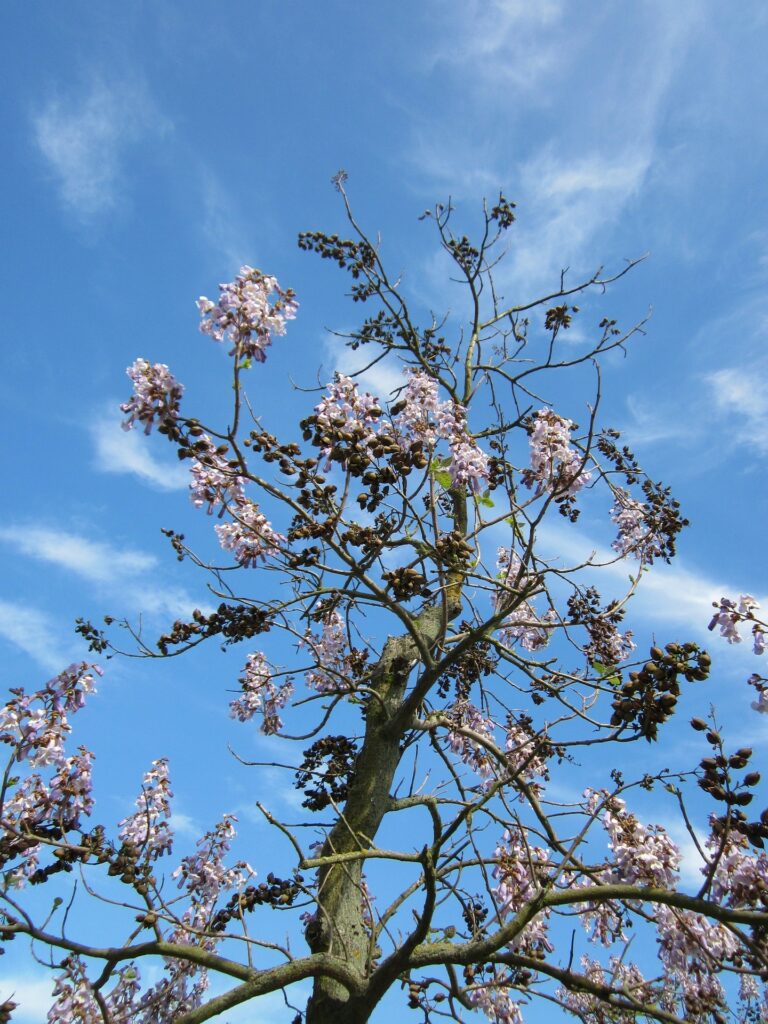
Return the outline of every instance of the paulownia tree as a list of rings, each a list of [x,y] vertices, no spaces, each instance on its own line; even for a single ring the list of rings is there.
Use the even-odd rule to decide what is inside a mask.
[[[628,603],[654,561],[670,561],[685,520],[669,490],[649,477],[600,417],[600,365],[605,355],[626,349],[642,325],[623,332],[610,317],[584,325],[579,346],[568,341],[580,296],[602,292],[632,267],[570,285],[564,274],[550,295],[509,303],[494,284],[494,271],[516,214],[506,197],[485,206],[478,241],[453,234],[451,204],[426,214],[467,298],[463,314],[417,322],[375,243],[354,220],[340,174],[337,179],[352,238],[312,230],[298,244],[351,274],[354,306],[367,314],[346,337],[350,347],[402,374],[392,394],[375,396],[342,372],[310,401],[297,431],[281,440],[248,401],[246,385],[298,309],[294,294],[260,271],[244,266],[215,300],[199,299],[202,332],[229,347],[233,406],[228,426],[203,425],[183,408],[182,388],[166,366],[139,359],[128,370],[134,393],[122,407],[126,428],[158,429],[189,465],[192,504],[210,514],[224,554],[217,565],[190,551],[181,534],[166,531],[177,555],[198,565],[221,602],[213,612],[197,611],[151,644],[136,631],[134,653],[168,658],[209,641],[242,648],[243,668],[231,715],[286,744],[281,764],[303,795],[308,831],[279,820],[252,766],[253,797],[294,860],[277,873],[254,850],[232,851],[236,820],[227,814],[200,839],[195,853],[174,862],[169,767],[162,750],[143,778],[135,812],[116,824],[94,823],[89,750],[68,751],[71,719],[93,691],[95,665],[73,665],[33,694],[14,689],[0,719],[7,759],[0,792],[0,939],[30,938],[57,971],[50,1022],[198,1024],[266,994],[311,981],[312,997],[294,1019],[312,1024],[362,1024],[385,997],[403,1000],[423,1021],[466,1019],[473,1011],[512,1024],[538,999],[586,1022],[766,1020],[763,984],[768,968],[768,863],[762,850],[768,815],[747,813],[758,780],[749,749],[730,750],[713,717],[690,721],[704,756],[694,766],[661,769],[653,756],[684,689],[708,678],[711,657],[686,638],[665,635],[642,653],[623,623]],[[575,564],[546,556],[543,530],[572,530],[584,503],[602,511],[615,539],[606,563],[626,562],[624,593],[601,597],[599,556]],[[113,946],[96,946],[66,923],[73,871],[93,898],[106,897],[126,925]],[[698,885],[680,885],[680,851],[661,826],[644,822],[632,805],[654,787],[696,846],[703,865]],[[760,654],[766,633],[753,598],[719,604],[712,622],[732,642],[746,623]],[[585,422],[579,427],[540,397],[565,373],[593,389],[576,400]],[[622,770],[631,743],[648,750],[643,776],[626,779]],[[81,619],[78,629],[98,654],[113,647],[111,636]],[[693,826],[692,793],[712,802],[706,837]],[[45,914],[31,909],[32,888],[47,884],[56,894]],[[767,681],[755,674],[756,710],[768,710]],[[294,918],[294,949],[273,939],[289,930],[285,915]],[[569,786],[583,764],[590,766],[589,788]],[[0,1007],[0,1020],[11,1019],[13,1000]],[[223,994],[206,994],[211,973]]]

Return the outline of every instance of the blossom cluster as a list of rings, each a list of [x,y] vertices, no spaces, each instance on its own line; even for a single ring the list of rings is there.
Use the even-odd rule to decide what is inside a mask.
[[[551,637],[552,629],[558,620],[555,610],[550,608],[541,619],[531,603],[525,599],[519,600],[514,596],[531,586],[530,578],[523,568],[518,555],[509,548],[499,547],[497,554],[497,567],[499,571],[499,586],[493,596],[494,606],[496,610],[516,600],[516,604],[505,617],[499,628],[498,634],[500,641],[508,646],[519,643],[522,648],[532,652],[540,649],[548,644]]]
[[[610,510],[610,516],[618,531],[617,539],[612,543],[612,547],[622,558],[631,554],[644,564],[650,564],[654,558],[664,555],[664,548],[660,539],[648,524],[648,509],[644,504],[633,498],[624,490],[617,488],[614,492],[614,503]]]
[[[34,840],[37,833],[51,826],[63,833],[79,829],[83,820],[92,811],[91,753],[82,746],[76,755],[66,756],[65,743],[71,731],[68,717],[83,708],[87,696],[95,691],[94,673],[101,674],[99,667],[82,662],[71,665],[33,694],[27,694],[21,689],[12,690],[12,697],[0,711],[0,742],[10,746],[10,763],[25,763],[33,770],[27,775],[14,775],[9,764],[9,777],[0,811],[0,824],[5,837],[0,854],[0,871],[10,862],[5,878],[8,884],[20,888],[38,869],[42,846]]]
[[[619,880],[627,883],[674,889],[678,880],[678,870],[681,859],[678,848],[660,826],[647,827],[641,824],[634,814],[627,811],[624,801],[617,799],[611,801],[603,816],[603,824],[610,838],[609,847],[613,855],[613,862],[607,873],[607,880]]]
[[[333,610],[324,617],[320,635],[307,630],[301,644],[309,648],[313,656],[314,666],[304,674],[308,686],[321,693],[345,691],[352,689],[352,678],[354,674],[353,656],[348,646],[347,634],[343,618],[337,610]]]
[[[588,981],[602,989],[609,985],[613,988],[624,993],[630,993],[636,1002],[653,1004],[658,998],[658,994],[651,983],[644,978],[639,968],[633,963],[615,956],[611,957],[607,966],[584,955],[581,959],[582,974]],[[583,1021],[600,1021],[605,1019],[605,1002],[588,990],[570,989],[561,988],[557,992],[557,996],[564,1006],[570,1010]],[[635,1024],[638,1016],[628,1008],[626,1011],[613,1007],[610,1013],[610,1020],[616,1024]]]
[[[242,889],[257,873],[245,862],[239,862],[232,867],[227,867],[224,862],[236,833],[234,825],[237,819],[232,815],[226,815],[197,842],[197,852],[183,859],[180,865],[173,873],[173,877],[179,879],[178,886],[185,889],[190,902],[171,941],[181,942],[200,941],[190,932],[205,930],[210,922],[217,902],[223,893]],[[207,939],[212,948],[216,940]]]
[[[531,425],[529,441],[531,466],[523,471],[523,482],[530,488],[536,487],[537,494],[547,490],[560,496],[573,496],[591,480],[591,472],[584,470],[584,455],[572,446],[571,435],[576,425],[570,420],[562,417],[549,408],[545,406],[535,414]]]
[[[448,718],[453,728],[449,727],[447,734],[448,745],[454,754],[483,778],[487,779],[493,776],[493,762],[488,751],[481,743],[469,736],[464,735],[459,729],[467,729],[492,742],[493,737],[494,724],[491,718],[484,716],[480,710],[467,700],[459,700],[449,709]]]
[[[321,432],[327,431],[333,433],[342,430],[351,435],[352,439],[361,446],[365,447],[376,438],[378,431],[376,425],[382,412],[378,399],[367,392],[361,394],[355,381],[345,374],[337,373],[334,380],[327,385],[325,395],[315,407],[316,424]],[[326,460],[325,468],[326,472],[331,468],[330,447],[322,448],[321,453]]]
[[[545,758],[536,752],[537,738],[521,724],[510,719],[506,729],[505,749],[510,772],[514,778],[521,778],[538,789],[540,785],[537,780],[549,778],[549,772]]]
[[[234,281],[219,285],[220,296],[216,303],[202,295],[197,301],[201,317],[200,331],[221,342],[226,337],[232,345],[231,353],[239,359],[253,359],[263,363],[273,335],[280,336],[285,334],[287,321],[295,317],[298,306],[293,291],[281,289],[276,279],[248,266],[243,266]],[[278,298],[270,304],[271,293],[276,293]]]
[[[172,795],[167,759],[163,758],[154,761],[143,777],[142,790],[136,801],[136,812],[120,821],[118,825],[121,842],[140,849],[147,861],[154,860],[171,851],[173,844],[173,835],[169,822],[171,813],[170,802]]]
[[[489,479],[489,458],[467,432],[466,411],[460,404],[449,400],[440,401],[438,381],[422,371],[411,371],[401,399],[403,407],[394,419],[393,428],[398,442],[405,448],[416,441],[432,450],[440,439],[448,442],[450,453],[448,468],[453,485],[466,487],[476,494]]]
[[[267,735],[278,733],[283,724],[278,712],[288,703],[294,691],[293,682],[287,681],[280,685],[274,682],[270,667],[263,653],[254,652],[249,655],[240,680],[242,696],[230,703],[231,716],[242,722],[249,721],[259,712],[263,718],[261,731]]]
[[[79,956],[71,954],[60,964],[60,972],[55,980],[53,994],[55,1000],[47,1015],[48,1024],[60,1024],[64,1021],[76,1021],[80,1024],[103,1024],[104,1016],[88,980],[85,965]],[[116,985],[103,998],[112,1024],[132,1024],[136,1019],[135,1001],[139,994],[140,984],[139,972],[133,963],[119,969]]]
[[[529,844],[526,832],[521,826],[505,831],[494,853],[495,866],[493,872],[496,883],[492,892],[499,916],[502,920],[513,915],[522,909],[536,897],[548,873],[549,865],[549,856],[546,850]],[[545,911],[526,924],[521,933],[515,937],[510,946],[514,951],[533,956],[542,951],[552,952],[553,948],[547,937],[549,911]]]
[[[447,442],[450,454],[446,464],[453,485],[466,487],[475,494],[488,482],[490,467],[489,459],[468,432],[466,410],[456,401],[439,399],[439,382],[423,371],[411,370],[391,420],[383,420],[379,400],[369,393],[360,393],[356,381],[338,372],[333,382],[327,385],[327,393],[315,408],[315,426],[322,432],[337,433],[342,430],[345,441],[364,449],[374,447],[377,439],[388,441],[406,453],[417,447],[433,452],[441,440]],[[326,469],[330,467],[330,448],[323,448],[322,453],[327,460]]]
[[[243,503],[245,499],[243,478],[239,474],[236,467],[226,458],[226,446],[216,447],[205,433],[196,443],[195,448],[197,456],[191,467],[190,497],[193,505],[197,508],[205,507],[209,515],[217,508]]]
[[[510,987],[508,978],[505,973],[496,968],[493,978],[470,989],[467,994],[470,1001],[476,1008],[484,1012],[489,1020],[496,1024],[523,1024],[522,1005],[521,1001],[512,998],[511,992],[515,990]]]
[[[712,898],[731,907],[762,907],[765,895],[768,891],[768,856],[762,850],[755,857],[747,852],[747,840],[738,833],[730,832],[724,844],[721,837],[711,836],[706,843],[716,859],[716,867],[712,884]],[[708,867],[703,867],[701,873],[708,873]]]
[[[275,531],[266,517],[260,510],[257,504],[245,498],[232,511],[233,518],[231,522],[214,526],[222,548],[233,553],[235,559],[241,566],[248,567],[257,565],[259,561],[279,553],[280,545],[285,543],[286,538]]]
[[[719,604],[715,604],[716,611],[709,624],[708,629],[713,630],[719,626],[721,635],[730,643],[741,643],[743,639],[738,629],[739,622],[752,622],[753,651],[757,655],[761,655],[765,652],[768,641],[768,635],[765,624],[756,619],[755,613],[761,607],[751,595],[741,595],[738,602],[722,597]]]
[[[125,371],[133,383],[133,394],[129,400],[120,406],[121,411],[127,414],[127,418],[122,424],[123,430],[130,430],[137,421],[144,425],[144,433],[149,434],[156,421],[161,429],[172,432],[175,427],[183,387],[172,375],[166,364],[150,364],[145,358],[139,358]]]

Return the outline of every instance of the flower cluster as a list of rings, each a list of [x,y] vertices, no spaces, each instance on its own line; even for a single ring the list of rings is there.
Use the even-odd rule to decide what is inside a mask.
[[[127,418],[122,424],[123,430],[131,430],[137,421],[144,425],[144,434],[149,434],[156,420],[161,431],[174,434],[180,401],[184,388],[173,376],[165,364],[151,364],[145,359],[139,358],[125,371],[133,383],[133,396],[120,406],[121,411],[127,414]]]
[[[535,486],[538,493],[548,490],[557,495],[572,497],[591,480],[591,473],[583,469],[584,459],[583,454],[571,446],[571,432],[576,428],[573,422],[560,416],[546,406],[533,416],[529,439],[531,466],[522,472],[523,482],[530,488]]]
[[[712,835],[706,843],[716,858],[716,868],[712,884],[712,897],[717,901],[733,907],[763,907],[765,895],[768,891],[768,857],[762,850],[756,857],[747,853],[747,840],[736,832],[729,832],[724,846],[722,837]],[[702,873],[707,874],[710,868],[702,867]]]
[[[547,851],[542,848],[530,846],[525,830],[518,826],[514,829],[505,831],[494,853],[495,866],[492,874],[497,883],[492,892],[500,919],[504,919],[520,911],[537,896],[542,883],[548,875],[549,859]],[[513,951],[533,956],[540,952],[552,952],[553,948],[547,937],[548,911],[536,916],[510,944]]]
[[[526,722],[517,722],[510,718],[507,727],[506,734],[505,747],[510,774],[515,778],[520,778],[533,785],[535,789],[540,787],[538,779],[546,780],[550,777],[546,759],[537,752],[539,741]]]
[[[343,620],[338,611],[334,610],[324,617],[321,635],[314,634],[308,630],[302,642],[311,651],[315,665],[305,675],[307,685],[321,693],[345,691],[352,688],[353,665],[351,653],[348,648],[347,635]]]
[[[513,999],[510,993],[509,979],[498,969],[494,973],[494,979],[469,990],[467,994],[470,1001],[477,1009],[482,1010],[493,1024],[523,1024],[523,1017],[521,1007],[521,1001]]]
[[[664,548],[662,542],[648,523],[648,509],[644,504],[633,498],[624,490],[617,488],[614,493],[614,503],[610,510],[610,516],[618,531],[617,539],[612,543],[612,547],[622,558],[633,554],[642,564],[650,564],[654,558],[664,555]]]
[[[487,779],[493,775],[493,762],[487,749],[478,741],[457,730],[469,730],[492,742],[494,726],[492,719],[484,716],[480,710],[467,700],[459,700],[449,710],[448,717],[452,726],[447,733],[448,746],[466,764],[482,777]]]
[[[285,543],[286,538],[274,530],[264,514],[254,502],[244,499],[234,507],[232,522],[216,525],[215,530],[222,548],[233,553],[236,561],[243,567],[255,566],[260,559],[265,560],[269,556],[279,553],[280,545]]]
[[[498,635],[501,642],[508,646],[519,643],[522,648],[532,652],[540,649],[549,643],[553,627],[558,621],[556,612],[551,608],[541,619],[530,602],[517,596],[522,592],[532,589],[532,581],[525,571],[517,554],[509,548],[499,547],[497,555],[497,567],[499,571],[499,586],[493,597],[494,607],[498,611],[506,605],[514,604],[500,625]]]
[[[466,411],[459,403],[439,400],[438,381],[421,371],[412,371],[400,401],[401,408],[394,419],[393,426],[398,443],[406,449],[416,442],[432,450],[439,440],[447,440],[451,454],[448,469],[453,485],[466,487],[473,492],[478,492],[489,479],[489,459],[467,432]]]
[[[609,846],[613,854],[613,863],[607,872],[607,880],[617,879],[626,883],[674,889],[678,880],[678,869],[681,861],[680,852],[661,826],[644,827],[634,815],[626,810],[624,801],[616,799],[611,801],[603,816],[603,824],[610,837]]]
[[[173,836],[169,821],[171,815],[170,800],[172,796],[167,759],[162,758],[152,762],[152,766],[143,777],[142,790],[136,801],[137,811],[118,823],[119,835],[123,843],[141,850],[147,861],[155,860],[172,850]]]
[[[86,696],[94,692],[94,672],[100,674],[98,666],[81,663],[72,665],[48,682],[38,691],[28,696],[22,689],[12,690],[12,697],[0,711],[0,742],[9,745],[11,762],[26,762],[32,770],[28,776],[16,775],[10,769],[0,813],[3,837],[0,841],[0,870],[11,864],[5,876],[8,884],[19,887],[37,873],[41,848],[35,836],[51,829],[60,835],[81,828],[82,818],[90,814],[93,804],[91,793],[91,753],[81,746],[78,754],[67,756],[64,744],[71,731],[68,716],[83,708]]]
[[[190,498],[196,509],[206,506],[209,515],[218,507],[244,503],[244,479],[237,473],[237,466],[226,458],[227,450],[226,446],[215,447],[208,435],[203,435],[195,444],[196,457],[191,467]]]
[[[685,1007],[685,1019],[694,1020],[704,1019],[711,1013],[716,1020],[727,1006],[726,994],[717,976],[718,968],[732,960],[738,955],[740,948],[739,940],[725,924],[710,921],[702,915],[661,905],[655,909],[655,919],[658,931],[659,955],[664,967],[664,978],[669,1002],[678,995]]]
[[[765,651],[768,640],[768,634],[765,624],[756,619],[755,613],[761,607],[751,595],[741,595],[737,603],[722,596],[719,604],[714,604],[716,611],[709,624],[709,631],[719,627],[721,636],[725,638],[729,643],[741,643],[743,639],[738,629],[738,624],[742,622],[752,622],[753,650],[756,655],[762,655]]]
[[[607,967],[583,955],[581,962],[584,979],[603,990],[607,986],[623,993],[630,993],[637,1002],[652,1004],[658,1002],[658,994],[651,983],[646,980],[637,966],[618,957],[611,957]],[[605,1020],[605,1002],[591,992],[574,987],[567,989],[563,988],[558,990],[557,997],[563,1005],[584,1022],[601,1021]],[[628,1009],[624,1011],[613,1007],[610,1013],[610,1020],[616,1024],[635,1024],[638,1015]]]
[[[337,373],[333,382],[327,385],[325,397],[315,407],[315,421],[316,429],[331,436],[343,431],[347,440],[365,448],[378,435],[375,426],[382,412],[378,399],[367,392],[360,395],[357,383],[345,374]],[[320,450],[326,460],[325,471],[331,468],[330,447]]]
[[[269,664],[261,651],[249,654],[240,682],[243,695],[230,703],[231,716],[242,722],[251,720],[255,714],[261,713],[263,717],[261,731],[267,735],[278,733],[283,724],[278,713],[288,703],[295,690],[290,680],[278,686],[273,680]]]
[[[236,819],[233,815],[225,815],[221,821],[197,842],[197,852],[183,859],[180,866],[173,872],[173,877],[179,879],[178,888],[184,887],[191,902],[184,914],[174,941],[190,941],[192,936],[184,933],[189,929],[201,931],[208,927],[217,901],[223,893],[241,889],[257,874],[246,862],[238,862],[234,867],[226,867],[224,861],[236,832],[234,826]]]
[[[202,295],[197,301],[202,320],[199,329],[217,341],[223,341],[225,337],[232,343],[231,353],[239,359],[254,359],[260,363],[266,360],[266,349],[271,343],[271,337],[285,335],[287,321],[295,317],[298,306],[293,291],[281,289],[276,279],[248,266],[243,266],[233,282],[219,285],[220,295],[217,304]],[[277,293],[278,299],[270,305],[271,293]]]

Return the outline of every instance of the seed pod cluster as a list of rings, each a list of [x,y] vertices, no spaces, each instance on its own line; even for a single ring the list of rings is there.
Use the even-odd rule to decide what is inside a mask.
[[[297,874],[291,879],[282,879],[270,872],[265,881],[256,886],[248,886],[242,892],[234,894],[224,908],[220,909],[212,919],[210,927],[212,932],[222,932],[233,918],[239,918],[245,913],[253,911],[256,906],[269,906],[275,909],[287,908],[292,905],[296,898],[302,891],[303,876]]]
[[[640,671],[633,671],[613,701],[613,714],[611,720],[612,726],[632,726],[649,741],[656,740],[658,727],[673,714],[681,691],[678,679],[680,675],[688,681],[703,681],[708,677],[711,661],[710,656],[693,643],[680,644],[670,643],[663,649],[654,646],[650,652],[651,658]]]

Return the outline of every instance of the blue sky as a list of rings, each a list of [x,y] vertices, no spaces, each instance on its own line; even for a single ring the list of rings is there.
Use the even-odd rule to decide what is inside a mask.
[[[4,4],[6,87],[0,94],[4,158],[0,253],[4,319],[5,500],[0,518],[0,647],[9,685],[33,686],[84,652],[71,628],[75,615],[140,614],[150,633],[206,599],[201,579],[174,561],[158,529],[172,525],[204,543],[211,524],[187,503],[185,474],[158,440],[120,432],[118,404],[129,396],[125,367],[139,355],[168,365],[186,383],[186,406],[214,416],[227,402],[225,356],[198,333],[195,300],[250,262],[297,291],[301,310],[270,362],[258,409],[275,426],[306,413],[309,402],[290,385],[312,386],[350,364],[324,331],[354,322],[341,277],[296,248],[297,231],[318,228],[343,232],[342,210],[329,178],[344,166],[354,207],[425,312],[455,303],[428,228],[416,219],[424,208],[452,196],[468,226],[484,198],[504,190],[520,212],[502,274],[505,292],[527,297],[550,287],[566,265],[576,277],[648,252],[650,257],[610,293],[604,308],[626,325],[653,314],[628,359],[613,359],[605,383],[604,421],[622,430],[654,477],[672,484],[691,521],[674,568],[652,574],[636,601],[635,631],[669,628],[704,641],[710,602],[724,594],[768,595],[764,553],[768,448],[768,201],[766,194],[767,11],[759,1],[726,6],[709,0],[576,4],[558,0],[418,0],[410,4],[231,2],[44,3]],[[163,665],[112,661],[79,737],[97,750],[103,818],[115,820],[129,811],[143,769],[160,753],[171,757],[180,828],[192,836],[224,810],[239,810],[259,843],[267,838],[251,811],[250,779],[228,757],[228,741],[251,757],[261,747],[227,719],[226,694],[241,666],[236,658],[194,658]],[[706,699],[718,700],[737,735],[761,743],[761,722],[748,716],[750,655],[709,640],[719,657]],[[24,951],[13,949],[5,961],[22,1001],[19,1023],[39,1021],[49,987]],[[585,522],[580,535],[550,537],[551,545],[603,543],[598,524]],[[200,720],[208,722],[203,757],[198,740]]]

